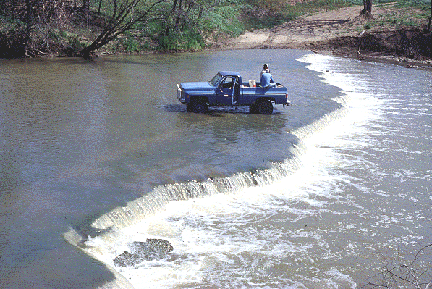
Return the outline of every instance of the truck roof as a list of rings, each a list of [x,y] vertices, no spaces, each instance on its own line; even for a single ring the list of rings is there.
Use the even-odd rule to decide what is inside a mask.
[[[223,76],[229,75],[236,76],[240,77],[241,76],[239,72],[229,71],[219,71],[219,74]]]

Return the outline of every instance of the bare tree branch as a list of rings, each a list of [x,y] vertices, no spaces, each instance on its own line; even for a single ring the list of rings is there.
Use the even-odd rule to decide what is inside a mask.
[[[113,40],[119,35],[131,29],[136,23],[141,22],[146,23],[150,14],[151,14],[156,6],[167,0],[158,0],[149,5],[144,11],[138,12],[138,18],[131,18],[134,11],[139,4],[144,1],[138,0],[117,2],[117,0],[113,0],[114,8],[112,16],[96,39],[88,46],[81,50],[81,55],[85,58],[90,58],[91,53],[99,49]]]

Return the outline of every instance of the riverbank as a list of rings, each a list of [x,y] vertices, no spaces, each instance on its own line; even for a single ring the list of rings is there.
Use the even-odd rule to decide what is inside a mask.
[[[139,29],[125,32],[94,52],[96,56],[119,54],[142,54],[163,52],[198,51],[203,49],[216,50],[245,49],[269,49],[276,48],[309,50],[322,53],[357,58],[363,60],[392,62],[410,67],[421,67],[432,68],[432,33],[427,29],[430,6],[424,3],[416,6],[408,6],[407,1],[373,5],[372,18],[360,17],[361,6],[352,6],[334,9],[338,5],[330,5],[316,12],[317,2],[311,7],[294,9],[283,17],[292,19],[286,15],[291,15],[294,19],[273,27],[248,31],[238,37],[230,38],[229,33],[218,34],[216,30],[206,36],[206,41],[203,36],[199,45],[175,45],[171,47],[170,43],[176,42],[175,38],[166,36],[160,44],[157,37],[144,37]],[[5,18],[0,18],[0,58],[80,56],[82,49],[96,38],[104,23],[100,14],[94,12],[88,15],[91,25],[83,26],[82,10],[70,10],[67,21],[55,29],[41,24],[32,33],[33,40],[29,46],[25,45],[25,31],[17,23],[7,22]],[[273,19],[270,15],[267,19]]]
[[[352,6],[330,11],[322,11],[312,15],[306,15],[294,20],[275,27],[271,29],[264,29],[247,32],[237,38],[228,41],[223,45],[231,49],[274,48],[306,49],[317,52],[357,58],[362,60],[391,62],[404,65],[408,67],[421,67],[432,68],[432,33],[426,31],[427,21],[425,14],[421,9],[409,7],[398,7],[394,2],[383,5],[373,7],[373,18],[367,19],[360,15],[361,6]]]

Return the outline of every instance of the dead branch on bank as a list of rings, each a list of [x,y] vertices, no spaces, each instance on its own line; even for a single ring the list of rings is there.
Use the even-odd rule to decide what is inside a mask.
[[[372,281],[368,281],[368,283],[360,288],[404,288],[427,289],[432,289],[432,262],[431,258],[432,248],[432,244],[430,244],[425,246],[416,252],[413,259],[410,262],[406,263],[400,260],[395,264],[395,260],[389,261],[381,268],[381,272],[375,276],[371,277]]]

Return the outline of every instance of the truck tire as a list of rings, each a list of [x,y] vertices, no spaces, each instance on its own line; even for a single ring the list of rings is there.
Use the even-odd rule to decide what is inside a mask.
[[[267,114],[269,115],[273,113],[273,107],[272,103],[268,100],[262,100],[256,104],[256,109],[258,113],[263,114]]]
[[[191,101],[187,106],[187,111],[193,112],[196,113],[206,113],[208,110],[208,105],[202,100],[191,100]]]
[[[252,104],[251,106],[250,104],[250,111],[249,109],[250,114],[257,114],[258,112],[257,106],[256,104]]]

